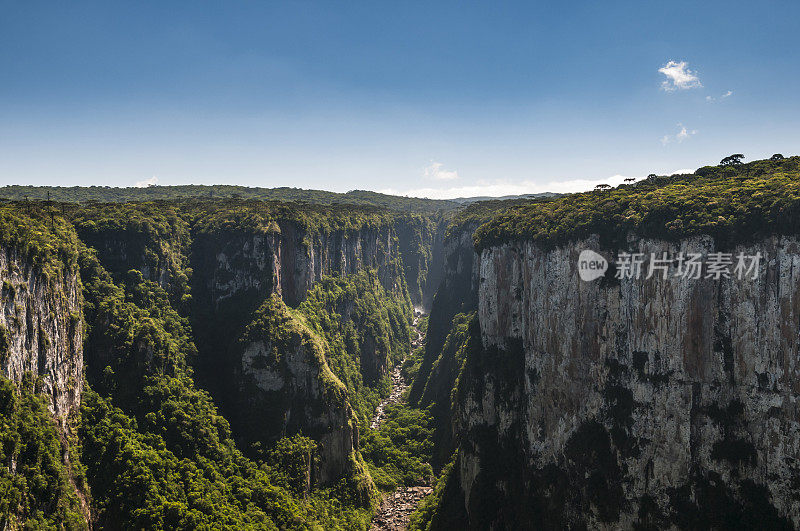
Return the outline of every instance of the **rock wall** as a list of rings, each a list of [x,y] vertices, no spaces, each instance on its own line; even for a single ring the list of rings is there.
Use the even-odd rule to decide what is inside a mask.
[[[152,226],[146,223],[131,223],[117,227],[97,227],[92,223],[76,223],[76,230],[81,240],[88,246],[96,250],[98,257],[105,268],[118,280],[133,269],[139,270],[145,279],[155,282],[170,293],[183,288],[177,283],[185,283],[186,279],[175,278],[182,274],[188,243],[188,224],[175,216],[174,223],[166,232],[159,232]]]
[[[601,249],[595,237],[554,249],[544,249],[532,243],[516,242],[486,249],[481,256],[478,312],[483,350],[470,358],[458,388],[454,422],[459,451],[456,493],[471,528],[553,527],[628,528],[635,526],[724,527],[788,527],[800,525],[800,373],[800,244],[795,238],[775,237],[727,250],[767,256],[756,279],[614,278],[612,267],[602,279],[587,283],[578,277],[578,254],[588,248],[615,259],[618,249]],[[644,253],[717,252],[712,238],[701,237],[675,242],[629,238],[627,251]]]
[[[271,232],[250,232],[236,231],[228,233],[198,234],[193,245],[194,267],[201,283],[199,292],[205,294],[209,303],[216,307],[225,300],[250,294],[262,299],[277,293],[289,306],[294,306],[303,300],[308,289],[324,275],[348,275],[365,268],[377,268],[382,272],[381,278],[388,288],[395,280],[386,266],[397,254],[394,244],[394,234],[390,225],[377,228],[365,228],[355,231],[334,231],[330,233],[307,233],[291,222],[280,222]]]
[[[417,215],[409,215],[395,221],[394,228],[397,235],[398,246],[403,260],[403,271],[409,294],[413,304],[424,311],[429,312],[435,295],[442,279],[444,271],[444,239],[448,223],[445,219],[438,217],[430,218]]]
[[[478,299],[479,257],[474,248],[472,234],[479,223],[472,223],[449,235],[442,243],[442,276],[431,307],[426,338],[425,353],[418,375],[411,387],[409,398],[412,403],[416,403],[421,399],[425,387],[436,388],[449,395],[450,389],[446,382],[429,382],[430,374],[434,363],[440,354],[455,314],[476,311]],[[427,403],[422,406],[427,407]]]
[[[78,410],[83,383],[83,345],[82,296],[80,283],[76,272],[67,273],[65,278],[48,278],[13,248],[0,247],[0,277],[2,310],[0,316],[0,365],[3,375],[18,383],[26,372],[40,379],[39,390],[49,398],[49,408],[64,429],[68,417]]]
[[[237,422],[241,441],[246,447],[255,442],[267,444],[279,438],[299,433],[317,440],[319,448],[318,458],[309,478],[312,483],[330,484],[340,477],[348,465],[353,450],[358,447],[358,433],[357,424],[347,399],[347,390],[328,367],[320,338],[301,321],[289,313],[285,305],[277,296],[273,296],[259,311],[259,316],[248,328],[240,343],[243,347],[240,366],[235,367],[238,389],[234,391],[239,413],[232,418]]]
[[[381,286],[393,293],[405,293],[405,284],[400,267],[401,257],[393,225],[366,226],[359,230],[310,233],[289,221],[277,223],[269,232],[197,233],[192,248],[194,319],[193,326],[200,352],[200,379],[215,397],[245,448],[258,441],[268,445],[281,436],[304,433],[321,444],[321,464],[313,480],[328,484],[340,476],[351,462],[351,453],[358,445],[356,423],[346,397],[346,388],[339,395],[321,392],[325,380],[330,376],[319,341],[309,337],[310,330],[299,331],[274,360],[263,353],[275,349],[269,345],[275,338],[275,329],[253,321],[254,315],[264,302],[273,299],[267,313],[275,311],[275,299],[291,307],[301,303],[312,286],[325,276],[348,276],[366,269],[375,269]],[[373,381],[387,371],[386,353],[378,360],[376,346],[366,344],[361,347],[361,366],[365,383]],[[263,339],[243,341],[245,327],[263,326]],[[348,312],[339,309],[346,320]]]

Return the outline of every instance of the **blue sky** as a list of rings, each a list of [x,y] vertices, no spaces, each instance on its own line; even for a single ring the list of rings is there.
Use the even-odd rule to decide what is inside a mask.
[[[339,191],[366,189],[435,197],[575,190],[654,173],[667,173],[713,163],[735,151],[751,159],[800,153],[800,2],[779,2],[507,2],[37,2],[0,0],[0,184],[110,185],[212,183],[317,188]]]

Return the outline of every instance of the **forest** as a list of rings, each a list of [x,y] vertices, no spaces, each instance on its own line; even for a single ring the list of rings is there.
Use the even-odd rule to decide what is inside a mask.
[[[544,245],[556,245],[598,233],[604,241],[619,242],[627,233],[673,240],[690,235],[707,234],[728,245],[757,238],[771,233],[794,234],[800,226],[800,156],[731,165],[706,166],[689,175],[651,176],[632,184],[625,184],[613,189],[605,189],[513,206],[478,229],[475,234],[475,244],[479,251],[491,245],[514,239],[532,240]]]
[[[124,202],[163,201],[195,198],[209,200],[225,199],[297,202],[327,205],[361,205],[379,207],[392,210],[426,212],[446,211],[458,208],[458,203],[446,200],[435,200],[389,195],[370,191],[354,190],[345,193],[284,187],[278,188],[265,188],[228,185],[191,185],[132,187],[125,188],[102,186],[74,187],[18,185],[8,185],[0,189],[0,199],[19,201],[50,201],[76,203],[96,202],[101,203]]]

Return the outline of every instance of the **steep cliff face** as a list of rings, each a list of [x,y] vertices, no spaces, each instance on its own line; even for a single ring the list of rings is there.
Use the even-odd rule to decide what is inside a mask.
[[[0,366],[3,375],[18,383],[26,372],[40,378],[40,389],[48,398],[51,412],[63,426],[67,418],[78,410],[83,383],[83,346],[82,297],[78,275],[74,268],[52,277],[46,275],[14,247],[3,245],[0,249],[0,274],[2,309],[0,315]]]
[[[241,366],[236,368],[239,384],[237,405],[242,409],[244,415],[237,415],[244,443],[267,442],[300,432],[318,441],[320,452],[310,479],[313,484],[327,484],[339,478],[349,462],[354,448],[358,447],[358,433],[355,418],[347,399],[347,389],[328,367],[322,340],[301,319],[294,315],[277,296],[272,296],[258,311],[255,319],[247,328],[240,342],[243,347]]]
[[[385,269],[391,259],[398,256],[394,244],[391,226],[350,231],[336,231],[328,233],[308,232],[289,221],[280,221],[263,232],[244,231],[205,233],[198,234],[193,245],[194,263],[203,283],[196,292],[215,307],[232,298],[250,295],[261,298],[277,293],[289,306],[295,306],[304,299],[309,288],[324,275],[344,276],[368,268],[378,268],[382,273],[381,277],[388,285],[395,280]]]
[[[365,225],[360,229],[323,232],[306,230],[291,220],[277,220],[264,231],[201,231],[196,234],[192,249],[194,276],[194,328],[200,355],[201,377],[227,415],[245,449],[258,442],[266,446],[281,437],[302,433],[320,442],[320,464],[312,479],[327,484],[340,477],[353,461],[352,453],[358,446],[357,422],[350,404],[363,385],[376,385],[388,372],[390,350],[381,331],[380,315],[358,317],[359,296],[373,298],[380,293],[402,298],[407,294],[400,267],[401,257],[393,224]],[[302,313],[292,309],[304,302],[313,286],[327,278],[350,278],[371,270],[376,284],[364,293],[334,285],[314,303],[313,311],[324,312],[339,345],[319,336],[326,328],[311,330]],[[327,364],[331,363],[344,379],[344,372],[350,376],[343,384]],[[339,350],[357,358],[344,360]],[[282,326],[274,320],[279,316],[285,317]]]
[[[578,276],[578,254],[589,248],[615,260],[618,249],[600,248],[598,237],[592,237],[548,250],[530,242],[514,242],[485,248],[480,258],[479,319],[483,351],[469,358],[457,391],[455,429],[460,440],[456,494],[472,527],[522,528],[541,523],[558,526],[616,527],[649,526],[787,526],[800,524],[800,413],[798,409],[800,296],[800,244],[795,237],[771,237],[726,251],[766,257],[756,278],[691,279],[679,277],[614,279],[613,268],[601,279],[585,283]],[[700,236],[674,242],[629,238],[627,251],[649,254],[708,253],[716,250],[713,238]]]
[[[409,398],[413,404],[421,399],[426,386],[433,392],[437,391],[449,395],[452,381],[429,381],[433,365],[440,355],[454,317],[457,313],[467,313],[477,309],[478,289],[479,257],[475,250],[471,236],[479,223],[474,222],[466,224],[448,235],[442,244],[443,268],[442,277],[431,307],[425,346],[425,355],[420,367],[418,376],[412,384]],[[427,407],[430,403],[425,400],[422,407]]]
[[[436,293],[429,316],[424,354],[418,373],[411,386],[409,394],[410,402],[420,408],[429,408],[435,422],[435,451],[432,462],[436,469],[446,464],[455,448],[454,435],[451,425],[451,393],[462,366],[466,352],[473,346],[465,349],[469,315],[477,309],[479,269],[479,257],[474,248],[472,235],[478,223],[469,223],[448,234],[442,245],[443,273],[439,288]]]
[[[429,217],[417,215],[408,215],[397,220],[394,224],[394,229],[397,236],[399,249],[403,259],[404,276],[412,303],[426,311],[430,311],[433,300],[444,274],[444,240],[448,222],[442,217]]]

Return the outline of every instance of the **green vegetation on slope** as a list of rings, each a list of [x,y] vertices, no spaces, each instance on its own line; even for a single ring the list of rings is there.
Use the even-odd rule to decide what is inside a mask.
[[[77,482],[83,482],[83,470],[79,462],[73,462],[71,472],[61,457],[69,451],[67,442],[61,440],[59,430],[47,408],[45,396],[36,392],[34,379],[30,374],[26,374],[19,386],[0,375],[0,526],[6,529],[86,529],[75,487],[70,482],[70,472]]]
[[[403,362],[401,368],[401,376],[408,382],[413,382],[418,375],[423,358],[425,349],[424,343],[418,346],[409,353]],[[428,328],[429,318],[428,315],[419,317],[417,327],[421,334],[426,337]]]
[[[253,343],[260,348],[246,363],[248,368],[240,377],[236,403],[241,414],[232,417],[238,442],[255,456],[262,457],[267,448],[283,434],[300,432],[319,439],[333,428],[328,422],[311,426],[310,412],[338,412],[340,422],[350,422],[347,406],[347,388],[327,365],[325,340],[314,331],[303,317],[288,307],[278,295],[272,295],[255,311],[253,319],[246,327],[238,342],[242,350]],[[261,371],[280,377],[281,385],[267,390],[257,379]],[[309,386],[308,393],[295,393],[295,385]],[[236,364],[246,365],[243,360]]]
[[[1,205],[0,210],[0,245],[21,254],[20,258],[31,261],[35,267],[51,280],[70,272],[74,272],[77,262],[77,236],[68,223],[52,209],[28,208],[12,205]]]
[[[460,380],[467,358],[479,352],[481,347],[478,320],[475,312],[459,313],[454,316],[442,347],[433,363],[429,372],[419,374],[417,384],[424,390],[415,406],[429,409],[435,428],[432,439],[435,444],[435,452],[432,456],[433,464],[438,468],[445,464],[456,447],[456,443],[453,439],[451,420],[453,416],[454,402]]]
[[[236,447],[227,421],[219,415],[208,394],[195,387],[187,359],[195,350],[186,321],[171,307],[166,292],[153,282],[144,280],[138,271],[131,272],[123,285],[117,285],[89,250],[81,254],[81,272],[84,283],[87,321],[90,325],[86,351],[90,380],[101,394],[86,389],[80,433],[88,479],[96,503],[98,523],[102,526],[145,527],[185,529],[202,528],[280,527],[305,528],[321,526],[344,529],[363,528],[369,517],[369,509],[362,508],[352,493],[358,490],[358,478],[352,474],[333,487],[297,494],[298,476],[290,469],[274,469],[267,463],[259,464],[243,456]],[[307,454],[309,441],[301,439],[282,443],[283,454]]]
[[[450,461],[443,468],[435,482],[433,492],[422,500],[420,504],[411,516],[408,529],[412,531],[431,531],[432,529],[463,528],[465,523],[458,521],[458,525],[452,525],[453,522],[448,522],[443,510],[443,505],[446,498],[446,489],[458,488],[455,484],[457,473],[454,469],[457,464],[458,454],[454,453]]]
[[[389,389],[388,369],[401,359],[409,346],[410,322],[410,302],[404,287],[393,291],[385,290],[374,271],[364,270],[347,277],[325,277],[309,291],[305,300],[296,310],[326,342],[325,354],[328,365],[349,391],[350,403],[355,411],[361,426],[366,426],[381,397],[388,395]]]
[[[766,160],[733,166],[702,167],[693,174],[651,178],[632,185],[624,185],[611,190],[568,195],[545,201],[539,201],[512,207],[478,228],[474,236],[476,248],[480,251],[492,245],[519,239],[531,240],[547,245],[556,245],[596,233],[608,243],[623,243],[628,231],[644,236],[672,239],[699,234],[708,234],[724,245],[772,234],[796,234],[800,228],[800,156],[778,160]]]

